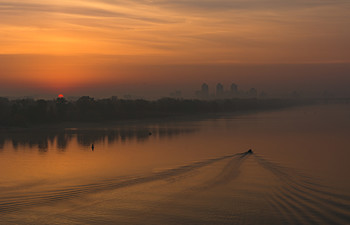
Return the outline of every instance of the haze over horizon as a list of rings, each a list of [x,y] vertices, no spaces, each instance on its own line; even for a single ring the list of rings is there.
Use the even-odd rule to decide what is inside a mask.
[[[77,0],[0,0],[0,224],[32,225],[71,224],[80,225],[113,224],[152,225],[230,225],[234,224],[247,225],[301,225],[350,225],[350,141],[350,0]]]
[[[223,83],[226,90],[233,81],[243,90],[254,87],[272,94],[280,94],[296,91],[309,94],[321,93],[326,90],[337,96],[350,96],[350,46],[348,42],[350,38],[350,2],[339,0],[281,2],[276,0],[251,0],[247,1],[209,0],[174,1],[170,0],[82,0],[70,1],[18,0],[14,1],[0,0],[0,96],[56,96],[61,93],[65,95],[89,95],[99,97],[128,94],[146,97],[164,96],[176,90],[181,90],[184,96],[190,96],[204,82],[208,83],[213,92],[216,83]]]

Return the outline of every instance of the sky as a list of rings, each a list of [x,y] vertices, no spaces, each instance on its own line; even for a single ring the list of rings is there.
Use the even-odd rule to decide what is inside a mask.
[[[326,90],[341,96],[350,96],[349,86],[350,82],[350,0],[295,0],[291,1],[271,0],[23,0],[0,0],[0,96],[55,96],[61,93],[67,95],[89,95],[99,97],[127,94],[147,97],[164,96],[175,90],[180,90],[187,96],[191,96],[206,81],[213,92],[216,83],[221,82],[226,89],[233,81],[243,90],[253,87],[268,93],[290,92],[296,90],[302,93],[318,93]]]

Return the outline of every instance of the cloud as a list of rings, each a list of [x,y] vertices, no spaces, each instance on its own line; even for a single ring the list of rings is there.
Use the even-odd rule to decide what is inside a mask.
[[[178,10],[180,9],[186,11],[216,11],[239,10],[271,10],[282,9],[287,10],[314,7],[336,5],[344,4],[348,4],[348,0],[324,0],[320,1],[308,0],[295,0],[291,1],[269,0],[100,0],[96,2],[103,2],[107,4],[113,5],[124,4],[136,4],[149,5],[157,7],[162,7],[170,9]],[[95,1],[97,0],[90,0]]]
[[[117,18],[125,18],[149,22],[160,23],[167,23],[172,22],[166,19],[162,19],[155,17],[148,17],[136,14],[136,12],[132,13],[125,13],[117,10],[113,10],[107,9],[108,7],[103,8],[101,7],[94,7],[90,5],[82,6],[78,6],[66,4],[57,5],[57,4],[38,3],[18,2],[0,2],[0,11],[2,15],[14,14],[18,14],[22,13],[29,14],[43,13],[50,14],[54,13],[61,14],[90,17],[97,17],[102,18],[106,17]]]
[[[342,0],[324,0],[320,1],[308,0],[283,1],[271,0],[144,0],[79,0],[71,1],[19,0],[15,1],[0,0],[0,54],[72,54],[131,55],[135,57],[135,63],[140,63],[136,56],[147,56],[155,62],[194,62],[199,63],[216,62],[269,63],[273,62],[350,61],[347,44],[350,34],[348,27],[350,27],[349,2]]]

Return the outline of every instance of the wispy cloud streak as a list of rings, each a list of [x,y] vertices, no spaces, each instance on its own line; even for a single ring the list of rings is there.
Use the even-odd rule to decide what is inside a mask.
[[[201,61],[260,62],[278,60],[286,61],[339,60],[348,60],[348,55],[344,53],[344,47],[341,47],[350,36],[350,32],[347,28],[350,20],[348,13],[350,6],[349,1],[339,0],[307,1],[247,0],[125,0],[46,1],[40,0],[14,1],[0,0],[0,20],[1,28],[0,33],[1,53],[6,54],[80,54],[145,55],[161,55],[163,59],[167,57],[171,60],[179,59]],[[295,49],[299,46],[300,55]]]

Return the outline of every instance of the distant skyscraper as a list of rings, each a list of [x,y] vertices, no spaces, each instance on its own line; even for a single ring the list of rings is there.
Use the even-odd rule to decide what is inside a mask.
[[[222,98],[224,95],[224,88],[222,84],[220,83],[219,82],[216,86],[216,97],[218,98]]]
[[[171,92],[170,95],[170,97],[178,99],[182,97],[182,95],[181,91],[177,90],[175,92]]]
[[[207,84],[205,83],[203,83],[201,87],[202,96],[205,98],[208,98],[209,96],[209,88]]]
[[[257,90],[255,88],[251,88],[248,92],[248,97],[255,98],[257,97]]]
[[[230,96],[233,97],[237,97],[238,95],[238,86],[234,83],[232,83],[230,89]]]

